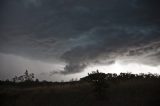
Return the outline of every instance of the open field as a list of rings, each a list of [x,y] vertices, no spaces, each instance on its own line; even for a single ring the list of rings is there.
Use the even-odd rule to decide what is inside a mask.
[[[132,79],[130,80],[114,82],[110,81],[107,82],[109,86],[109,87],[105,88],[105,98],[102,99],[104,100],[100,100],[96,98],[93,84],[86,82],[79,82],[79,81],[72,83],[74,82],[62,83],[56,83],[44,84],[40,83],[39,85],[28,86],[28,87],[17,85],[19,84],[11,85],[5,85],[1,84],[0,87],[0,102],[1,106],[159,106],[160,104],[160,80],[158,79],[152,80],[154,79]]]

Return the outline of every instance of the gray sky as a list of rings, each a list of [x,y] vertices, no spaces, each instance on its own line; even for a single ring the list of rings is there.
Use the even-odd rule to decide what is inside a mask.
[[[27,68],[30,72],[34,72],[38,78],[48,80],[67,80],[73,78],[80,77],[86,74],[90,68],[91,70],[101,66],[110,67],[111,65],[120,64],[124,67],[130,64],[141,64],[147,67],[152,67],[150,71],[155,73],[159,69],[160,55],[160,16],[159,12],[160,8],[159,6],[160,2],[157,0],[1,0],[0,3],[0,59],[0,79],[4,79],[9,78],[15,75],[21,75]],[[142,68],[147,70],[151,68]],[[157,68],[155,72],[155,67]]]

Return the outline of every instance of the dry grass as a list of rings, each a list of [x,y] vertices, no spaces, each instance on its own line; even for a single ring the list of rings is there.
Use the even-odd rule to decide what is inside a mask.
[[[0,87],[0,106],[156,106],[160,105],[160,94],[159,96],[160,88],[160,81],[158,80],[127,80],[129,81],[124,81],[117,83],[112,83],[111,81],[109,88],[106,88],[107,93],[106,91],[107,98],[102,101],[96,99],[94,95],[93,87],[89,83],[85,83],[69,84],[64,84],[49,86],[41,86],[28,88],[6,87],[8,88]]]

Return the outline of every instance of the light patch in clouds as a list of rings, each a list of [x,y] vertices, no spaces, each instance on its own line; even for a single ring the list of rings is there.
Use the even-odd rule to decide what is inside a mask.
[[[92,64],[96,63],[100,65],[107,65],[113,64],[118,59],[126,59],[127,63],[131,63],[134,61],[138,64],[138,63],[152,66],[156,66],[160,65],[159,63],[160,51],[160,29],[159,24],[160,20],[159,10],[159,1],[155,0],[104,0],[100,1],[96,0],[68,0],[70,1],[64,0],[0,0],[0,12],[2,16],[0,18],[0,53],[17,55],[22,57],[33,63],[33,67],[36,67],[35,63],[39,61],[43,61],[42,64],[52,64],[44,66],[44,73],[48,73],[48,70],[58,72],[67,76],[67,74],[78,74],[84,71],[88,67]],[[55,63],[61,65],[65,65],[60,71],[56,69],[57,66],[53,67]],[[5,73],[10,73],[9,68]],[[4,67],[8,66],[8,63],[5,63]],[[18,56],[17,59],[15,57],[15,64],[18,58],[19,60]],[[15,67],[21,67],[23,66],[17,65]],[[4,63],[1,59],[0,64]],[[21,63],[26,64],[25,60]],[[52,69],[48,68],[45,66],[52,67]],[[37,69],[39,72],[42,69]],[[131,60],[132,58],[136,60]],[[39,65],[40,67],[44,65]]]
[[[108,66],[104,65],[99,65],[95,66],[95,65],[89,67],[85,70],[88,70],[88,72],[94,71],[98,69],[100,72],[109,73],[114,73],[121,74],[119,73],[123,72],[125,73],[130,72],[134,74],[147,73],[155,73],[160,74],[160,65],[156,66],[152,66],[143,64],[133,63],[123,64],[119,62],[115,62],[114,64]]]
[[[2,62],[0,64],[1,69],[0,74],[0,78],[4,80],[8,78],[9,79],[13,78],[16,75],[22,75],[25,71],[27,68],[31,73],[35,73],[36,78],[40,79],[39,80],[58,81],[65,80],[63,81],[68,81],[73,78],[76,79],[82,78],[83,77],[87,75],[87,73],[91,73],[92,71],[96,71],[97,69],[101,72],[108,73],[115,73],[119,74],[121,72],[131,72],[135,74],[140,73],[146,73],[150,72],[152,73],[156,73],[160,74],[160,65],[156,66],[153,66],[141,64],[135,62],[129,63],[122,61],[119,60],[114,63],[110,65],[100,64],[90,64],[83,72],[79,73],[69,74],[65,75],[61,74],[51,74],[59,70],[63,70],[66,64],[64,63],[50,63],[34,60],[30,60],[26,58],[24,58],[20,56],[10,55],[4,54],[0,54],[0,58]]]

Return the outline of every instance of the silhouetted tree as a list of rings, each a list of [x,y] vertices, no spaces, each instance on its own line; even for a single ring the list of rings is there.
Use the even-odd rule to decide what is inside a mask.
[[[39,79],[36,79],[35,82],[38,83],[39,83]]]
[[[34,74],[32,73],[29,74],[27,69],[25,73],[24,72],[24,77],[25,81],[33,81],[34,77]]]
[[[25,75],[18,76],[20,77],[15,76],[12,80],[14,81],[12,82],[20,82],[29,81],[33,81],[34,79],[34,73],[29,73],[27,69],[24,74]]]
[[[104,78],[106,78],[106,74],[104,73],[100,73],[99,70],[95,70],[97,71],[92,71],[92,73],[88,73],[88,76],[84,78],[80,79],[83,81],[88,81],[92,83],[95,95],[97,99],[104,99],[106,96],[106,89],[108,86],[107,82],[105,81],[108,81]]]
[[[17,82],[18,81],[18,77],[16,75],[12,80],[14,81],[12,82]]]

